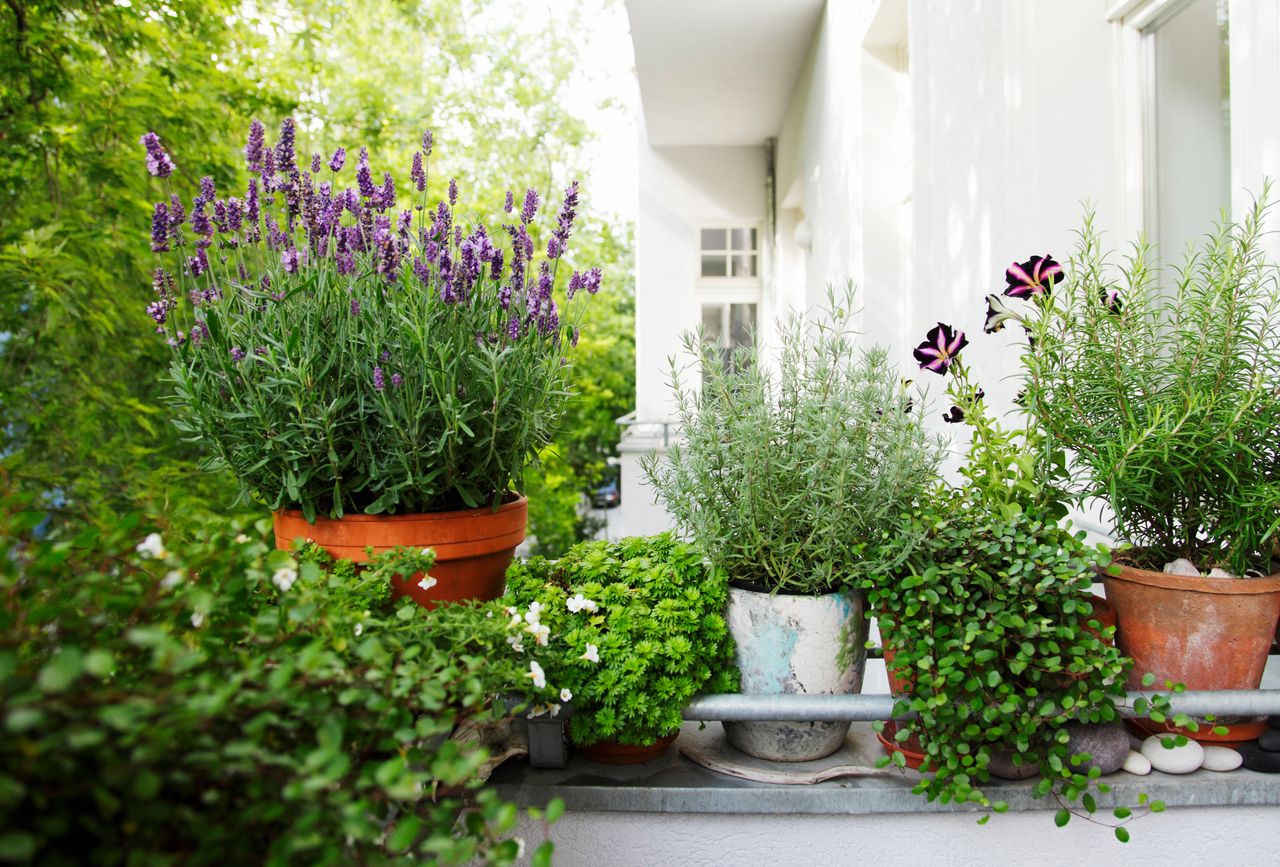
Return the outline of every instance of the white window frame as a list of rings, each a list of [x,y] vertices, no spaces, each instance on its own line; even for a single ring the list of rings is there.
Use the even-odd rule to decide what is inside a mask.
[[[765,264],[764,251],[764,227],[757,221],[708,220],[700,222],[695,230],[696,268],[697,279],[695,284],[699,292],[699,300],[730,303],[760,303]],[[751,251],[711,250],[712,254],[724,252],[726,259],[726,270],[731,270],[732,256],[748,253],[754,256],[756,277],[702,276],[702,259],[704,252],[702,245],[702,231],[726,230],[726,245],[731,246],[732,231],[736,229],[755,230],[755,246]]]

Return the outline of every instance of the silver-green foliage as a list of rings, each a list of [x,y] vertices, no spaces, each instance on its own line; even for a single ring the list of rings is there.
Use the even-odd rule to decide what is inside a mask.
[[[645,464],[646,473],[677,522],[731,578],[779,591],[817,594],[888,571],[883,544],[899,532],[901,514],[935,481],[942,445],[927,435],[921,423],[922,408],[910,396],[883,348],[861,349],[850,324],[853,289],[841,293],[828,293],[829,308],[808,319],[794,312],[779,323],[780,358],[775,369],[758,344],[728,356],[698,332],[684,335],[684,347],[702,376],[701,389],[683,384],[679,365],[673,359],[671,376],[681,433],[664,461],[651,455]]]
[[[1028,318],[1033,344],[1024,356],[1028,411],[1060,447],[1075,455],[1074,493],[1082,499],[1101,497],[1112,507],[1116,535],[1147,549],[1145,564],[1154,566],[1176,557],[1186,557],[1205,570],[1218,564],[1237,574],[1265,565],[1274,551],[1274,532],[1280,520],[1280,295],[1276,264],[1265,257],[1261,241],[1266,193],[1239,224],[1223,221],[1186,260],[1170,293],[1160,290],[1151,248],[1140,242],[1120,269],[1111,264],[1088,214],[1062,287],[1037,299],[1037,316]],[[1117,290],[1119,306],[1105,300]]]

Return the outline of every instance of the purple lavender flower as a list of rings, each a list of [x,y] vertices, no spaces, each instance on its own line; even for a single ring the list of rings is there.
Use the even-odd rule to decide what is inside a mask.
[[[262,171],[262,164],[265,141],[265,129],[259,120],[255,119],[250,124],[247,144],[244,149],[245,158],[250,171],[257,173]]]
[[[213,202],[216,198],[216,184],[211,176],[206,175],[202,177],[200,181],[201,195],[207,202]]]
[[[175,228],[180,226],[185,222],[186,214],[181,200],[177,194],[173,193],[170,197],[169,215],[170,223],[170,228]]]
[[[389,172],[384,172],[383,182],[380,189],[376,190],[374,198],[375,206],[380,210],[389,210],[394,208],[396,200],[394,180]]]
[[[242,228],[244,215],[243,204],[237,197],[232,197],[226,200],[227,226],[230,231],[238,233]]]
[[[425,286],[429,285],[431,274],[429,265],[422,258],[414,257],[412,264],[412,268],[413,272],[421,283]]]
[[[958,354],[968,343],[963,331],[956,331],[950,326],[940,322],[929,331],[925,340],[912,352],[922,370],[928,370],[945,376],[951,366],[957,359]]]
[[[511,213],[514,206],[514,197],[512,191],[508,190],[505,196],[504,207],[503,209],[505,213]]]
[[[509,281],[502,284],[499,290],[499,295],[498,299],[500,308],[504,311],[508,310],[511,303],[513,292],[512,282]]]
[[[360,316],[361,306],[359,300],[352,296],[350,303],[350,311],[352,316]]]
[[[414,182],[416,190],[420,192],[425,191],[427,182],[423,160],[423,156],[421,152],[415,152],[412,159],[411,173],[411,177]]]
[[[276,190],[276,183],[275,178],[277,169],[276,164],[276,158],[274,149],[266,148],[263,154],[263,166],[261,174],[263,193],[270,193]]]
[[[310,167],[312,174],[317,174],[321,171],[323,163],[320,154],[316,153],[312,157]]]
[[[422,140],[422,144],[425,155],[430,156],[433,148],[433,136],[432,131],[428,130],[423,133]]]
[[[394,387],[398,387],[402,386],[404,381],[403,376],[399,373],[393,373],[391,377],[391,382]]]
[[[240,362],[247,356],[244,350],[238,347],[232,347],[229,351],[230,356],[234,362]]]
[[[574,180],[566,189],[561,209],[558,216],[558,224],[548,242],[547,254],[548,258],[555,259],[560,257],[566,249],[575,217],[578,203],[578,181]]]
[[[571,346],[575,347],[578,345],[580,334],[579,329],[575,327],[572,332],[571,341]]]
[[[228,231],[228,216],[226,204],[224,200],[215,200],[213,203],[213,222],[219,232],[224,233]]]
[[[169,177],[177,167],[163,147],[157,134],[152,131],[143,135],[140,140],[146,151],[146,163],[149,173],[153,176],[163,178]]]
[[[198,347],[201,343],[208,333],[207,327],[202,322],[198,321],[191,327],[188,337],[193,347]]]
[[[280,138],[275,149],[276,163],[279,169],[287,175],[296,169],[296,153],[295,149],[296,125],[292,117],[285,117],[281,124]]]
[[[448,188],[448,193],[449,203],[451,207],[456,205],[458,196],[458,187],[456,179],[451,179]]]
[[[444,202],[440,201],[433,217],[433,221],[430,233],[433,237],[438,237],[441,242],[447,243],[449,234],[451,230],[452,214]]]
[[[1007,268],[1006,277],[1008,285],[1004,291],[1005,295],[1017,298],[1046,294],[1051,291],[1052,287],[1063,275],[1063,268],[1049,254],[1043,257],[1033,255],[1028,261],[1021,263],[1014,262]]]
[[[213,232],[213,228],[206,210],[207,202],[202,195],[194,199],[191,215],[191,224],[193,232],[201,238],[196,242],[198,246],[204,247],[209,245]]]
[[[504,253],[502,249],[495,249],[490,259],[490,279],[494,281],[500,281],[504,262]]]
[[[165,300],[157,300],[149,304],[146,309],[147,314],[156,322],[156,333],[163,333],[165,324],[170,306]]]
[[[593,296],[600,290],[602,281],[602,269],[598,267],[590,269],[586,276],[584,287],[589,295]]]
[[[209,270],[209,264],[205,248],[201,247],[197,249],[196,255],[190,258],[187,263],[187,268],[192,277],[198,277]]]
[[[284,251],[281,256],[281,262],[286,273],[292,274],[296,274],[299,270],[302,260],[301,254],[299,250],[295,248],[289,248]]]
[[[383,369],[379,366],[375,366],[373,369],[373,385],[376,391],[383,391],[385,388],[385,383]]]
[[[380,360],[385,363],[390,361],[391,357],[390,350],[384,349],[380,355]]]
[[[363,198],[372,200],[377,191],[373,181],[369,163],[368,151],[366,147],[361,147],[358,159],[356,176],[360,194]]]
[[[339,146],[334,151],[329,162],[329,168],[335,173],[341,170],[345,163],[346,155],[346,151],[344,147]]]
[[[402,241],[407,243],[412,221],[412,211],[408,210],[403,210],[399,215],[397,222],[397,233],[400,237]]]
[[[513,341],[518,339],[520,335],[520,322],[518,316],[512,316],[507,323],[507,337]]]
[[[158,253],[168,252],[170,248],[168,242],[169,216],[167,203],[161,202],[155,204],[153,214],[151,236],[151,248],[153,252]]]
[[[530,187],[526,193],[523,203],[521,214],[521,220],[523,224],[527,224],[533,220],[536,215],[539,199],[538,192]]]
[[[335,259],[338,275],[348,275],[354,273],[355,267],[354,253],[351,244],[349,231],[340,229],[337,235],[337,243],[335,251]]]

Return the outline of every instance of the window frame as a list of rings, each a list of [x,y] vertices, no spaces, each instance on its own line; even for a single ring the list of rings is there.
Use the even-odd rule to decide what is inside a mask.
[[[739,289],[732,299],[716,297],[712,300],[739,303],[746,301],[759,304],[759,293],[763,286],[764,256],[764,226],[758,221],[742,221],[732,225],[730,221],[704,221],[699,223],[694,231],[696,253],[695,258],[696,287],[700,290],[714,290],[716,296]],[[725,256],[726,271],[732,270],[732,256],[748,254],[755,259],[755,276],[744,277],[724,276],[702,276],[702,259],[705,254],[721,254]],[[732,249],[732,234],[734,230],[755,231],[755,245],[750,250],[738,251]],[[722,229],[726,234],[726,248],[709,250],[702,246],[702,232]],[[744,290],[755,294],[750,295],[742,294]]]

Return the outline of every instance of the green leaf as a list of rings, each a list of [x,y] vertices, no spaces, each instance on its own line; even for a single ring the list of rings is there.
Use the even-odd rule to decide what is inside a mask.
[[[69,647],[63,649],[41,668],[36,682],[43,692],[62,692],[69,688],[83,670],[81,653],[77,648]]]
[[[107,677],[114,670],[114,657],[109,651],[99,648],[90,651],[84,658],[84,669],[90,674],[99,678]]]
[[[1130,835],[1126,828],[1122,826],[1118,826],[1114,830],[1115,837],[1122,843],[1127,843],[1130,839]]]
[[[417,838],[422,828],[422,821],[415,816],[409,815],[397,820],[395,827],[388,840],[387,846],[390,851],[398,853],[405,852]]]
[[[28,861],[34,857],[36,850],[36,838],[31,834],[20,831],[8,831],[0,834],[0,860],[16,862]]]
[[[1071,817],[1070,813],[1066,808],[1058,810],[1055,816],[1054,821],[1056,826],[1060,828],[1067,825]]]
[[[546,807],[546,822],[550,824],[559,820],[565,814],[565,801],[561,798],[557,797],[550,800]]]
[[[551,867],[554,850],[554,845],[551,840],[546,840],[536,848],[531,858],[531,867]]]

